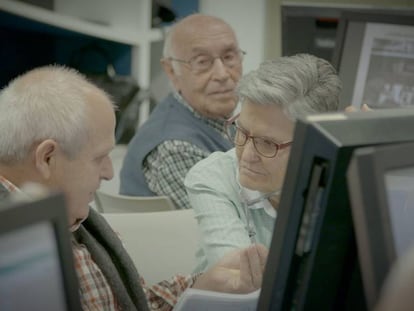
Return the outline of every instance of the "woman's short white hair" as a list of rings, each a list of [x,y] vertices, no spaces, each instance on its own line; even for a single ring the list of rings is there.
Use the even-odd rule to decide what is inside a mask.
[[[328,61],[309,54],[296,54],[298,55],[282,57],[274,60],[264,61],[257,69],[250,72],[241,78],[238,85],[237,90],[241,103],[247,99],[252,103],[268,105],[271,104],[280,105],[288,117],[293,120],[311,114],[337,110],[339,102],[339,95],[342,88],[341,82],[334,68]]]
[[[0,93],[0,162],[8,164],[17,163],[25,159],[36,144],[46,139],[52,139],[58,142],[60,147],[72,159],[82,147],[87,143],[89,130],[88,118],[87,97],[92,91],[99,92],[106,96],[104,92],[100,90],[75,70],[59,66],[45,66],[31,71],[11,81]]]

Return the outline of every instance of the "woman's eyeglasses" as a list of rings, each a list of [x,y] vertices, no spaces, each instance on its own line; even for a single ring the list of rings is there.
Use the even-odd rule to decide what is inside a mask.
[[[252,140],[253,144],[257,152],[264,157],[271,158],[276,157],[279,150],[289,147],[292,143],[292,141],[287,142],[283,143],[277,143],[270,139],[269,138],[252,136],[247,131],[242,128],[238,126],[236,121],[239,115],[237,115],[226,122],[226,133],[230,140],[233,141],[236,146],[244,146],[250,138]]]

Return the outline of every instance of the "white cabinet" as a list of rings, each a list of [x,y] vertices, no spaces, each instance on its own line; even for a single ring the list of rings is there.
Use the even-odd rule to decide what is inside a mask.
[[[162,29],[151,29],[151,0],[121,0],[117,1],[109,0],[55,0],[53,11],[14,0],[0,0],[0,25],[1,29],[0,46],[4,47],[3,53],[7,53],[7,38],[15,40],[21,32],[28,31],[35,36],[27,35],[28,40],[33,39],[33,50],[26,44],[22,50],[27,49],[27,53],[13,54],[13,49],[7,56],[16,59],[0,59],[0,64],[6,62],[14,62],[16,70],[26,70],[31,68],[24,68],[24,63],[28,62],[28,66],[37,65],[36,57],[43,58],[39,62],[60,63],[70,65],[70,51],[89,41],[100,42],[113,51],[114,62],[122,67],[122,71],[135,77],[142,89],[148,89],[151,81],[151,43],[162,41],[163,37]],[[36,44],[50,45],[53,52],[41,51],[36,55]],[[7,77],[7,69],[2,75],[2,85]],[[145,110],[141,118],[146,119]],[[13,69],[12,64],[7,67]],[[15,30],[17,35],[12,35]]]

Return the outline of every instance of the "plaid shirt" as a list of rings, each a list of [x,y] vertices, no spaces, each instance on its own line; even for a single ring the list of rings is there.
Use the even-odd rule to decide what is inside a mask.
[[[106,311],[119,310],[118,305],[111,289],[103,273],[92,259],[88,250],[83,244],[79,244],[75,239],[71,239],[75,269],[78,277],[81,302],[83,310],[94,311]],[[152,286],[147,286],[142,278],[140,279],[150,310],[165,311],[172,310],[177,301],[179,296],[184,292],[186,288],[191,287],[194,283],[198,275],[193,275],[187,276],[177,275],[169,280],[161,282]],[[0,184],[4,186],[8,191],[13,192],[20,191],[15,185],[0,175]]]
[[[186,209],[191,208],[184,185],[184,180],[187,173],[191,167],[201,160],[207,157],[211,153],[203,149],[186,141],[174,140],[168,140],[158,145],[155,149],[150,152],[144,161],[143,166],[143,172],[150,190],[159,195],[165,195],[171,198],[178,209]],[[220,133],[225,137],[224,121],[210,119],[202,116],[193,109],[178,93],[174,93],[175,98],[190,110],[200,121],[206,123]]]
[[[79,281],[81,301],[83,310],[93,311],[108,310],[119,310],[116,300],[109,285],[101,271],[92,259],[90,253],[84,245],[77,243],[73,238],[72,244],[74,256],[75,266]],[[177,301],[179,296],[184,292],[186,288],[191,287],[198,275],[190,276],[177,275],[167,281],[163,281],[155,285],[148,287],[142,277],[140,279],[150,310],[156,310],[163,311],[172,310]]]

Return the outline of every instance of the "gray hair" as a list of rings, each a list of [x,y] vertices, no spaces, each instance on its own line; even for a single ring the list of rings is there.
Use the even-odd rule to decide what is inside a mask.
[[[176,23],[169,29],[165,35],[164,43],[163,48],[163,57],[164,59],[168,59],[170,57],[176,58],[175,53],[173,46],[173,39],[175,30],[177,27],[177,23]],[[180,74],[180,67],[175,62],[171,62],[171,65],[173,69],[176,73]],[[171,83],[170,88],[171,86],[173,90],[174,89],[173,85]]]
[[[339,96],[342,86],[341,82],[333,66],[326,60],[307,54],[298,54],[293,56],[281,57],[277,59],[265,61],[257,69],[250,72],[240,79],[237,90],[241,103],[247,99],[253,103],[266,105],[271,104],[280,105],[288,118],[293,120],[311,114],[338,110]]]
[[[58,66],[45,66],[31,71],[11,81],[0,93],[0,163],[10,164],[18,163],[26,158],[35,144],[47,139],[53,139],[58,142],[65,154],[72,158],[78,153],[87,142],[89,136],[88,115],[89,111],[87,104],[88,96],[95,91],[107,96],[104,92],[100,90],[75,70]]]
[[[188,17],[183,19],[182,19],[174,23],[165,34],[163,49],[163,57],[164,59],[168,59],[170,57],[176,58],[176,56],[174,44],[174,37],[182,22],[189,18]],[[174,62],[171,62],[171,65],[175,73],[179,75],[181,74],[181,69],[178,63]],[[172,90],[175,90],[174,86],[170,81],[169,85]],[[198,14],[192,14],[194,15],[189,15],[191,16],[200,15]]]
[[[163,57],[166,58],[171,57],[175,57],[175,54],[173,48],[172,40],[173,34],[175,30],[177,24],[174,24],[165,34],[163,49]]]

